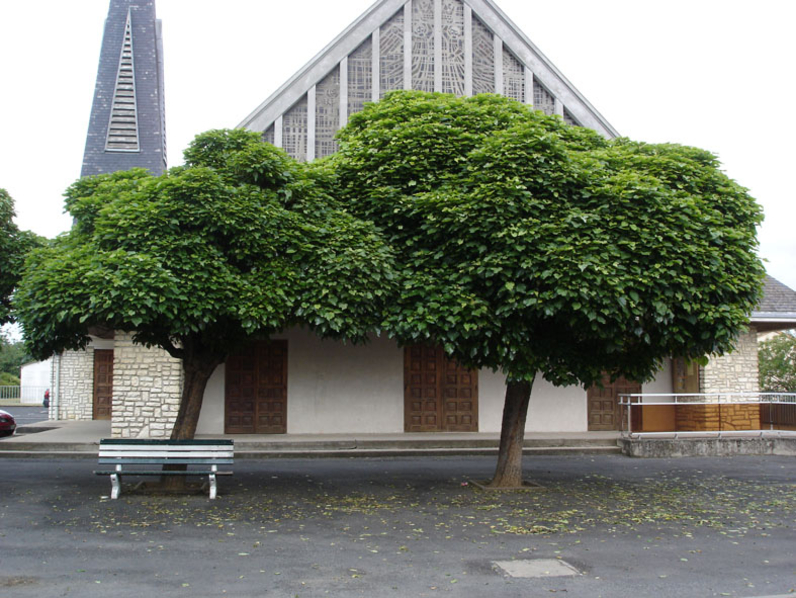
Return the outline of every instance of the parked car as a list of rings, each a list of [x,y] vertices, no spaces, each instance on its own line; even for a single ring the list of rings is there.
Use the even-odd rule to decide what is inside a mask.
[[[14,417],[10,413],[0,410],[0,437],[5,436],[11,436],[14,432],[17,426]]]

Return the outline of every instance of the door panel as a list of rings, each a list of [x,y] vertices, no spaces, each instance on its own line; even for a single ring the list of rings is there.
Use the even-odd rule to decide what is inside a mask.
[[[225,434],[278,434],[287,432],[287,340],[254,343],[245,352],[229,357],[226,364],[225,383]]]
[[[438,365],[439,355],[438,348],[420,345],[405,348],[405,430],[416,432],[437,431],[440,426],[440,415],[441,407],[439,393]]]
[[[588,412],[588,431],[610,431],[622,429],[622,410],[619,405],[619,396],[625,394],[636,394],[641,392],[641,386],[638,382],[629,381],[622,377],[612,382],[607,374],[602,380],[602,388],[595,384],[587,390]]]
[[[113,360],[114,354],[113,350],[105,350],[95,349],[94,354],[94,375],[93,398],[93,419],[98,420],[110,420],[112,416],[113,374]]]
[[[477,415],[477,372],[465,369],[446,356],[440,347],[421,345],[406,347],[404,356],[405,374],[405,432],[478,431]]]

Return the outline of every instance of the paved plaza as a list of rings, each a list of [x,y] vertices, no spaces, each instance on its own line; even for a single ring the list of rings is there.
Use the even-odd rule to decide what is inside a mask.
[[[532,491],[496,494],[480,491],[471,482],[488,479],[496,463],[492,456],[359,459],[276,459],[236,460],[234,476],[220,479],[219,499],[210,502],[204,492],[169,497],[127,484],[120,500],[109,501],[110,480],[91,474],[96,464],[88,459],[2,458],[3,486],[0,502],[0,595],[43,598],[59,596],[301,596],[397,596],[530,597],[558,595],[592,597],[678,596],[682,598],[716,596],[756,597],[791,594],[796,586],[796,459],[785,457],[739,457],[718,459],[640,460],[613,455],[525,457],[526,477],[543,487]]]

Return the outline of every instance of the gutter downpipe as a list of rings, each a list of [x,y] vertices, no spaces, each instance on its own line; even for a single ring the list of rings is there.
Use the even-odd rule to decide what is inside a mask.
[[[55,376],[54,393],[52,405],[52,420],[60,420],[60,372],[62,353],[57,353],[55,361]]]

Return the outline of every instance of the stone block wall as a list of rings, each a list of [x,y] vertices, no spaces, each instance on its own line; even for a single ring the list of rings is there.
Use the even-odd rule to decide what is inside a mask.
[[[159,349],[149,349],[132,342],[132,334],[117,332],[114,353],[113,408],[112,436],[119,438],[169,438],[178,412],[182,382],[181,362]]]
[[[722,393],[759,392],[757,330],[750,326],[750,330],[739,337],[736,350],[732,353],[719,357],[712,357],[707,365],[703,367],[700,373],[701,386],[700,393]]]
[[[50,389],[58,389],[57,414],[52,413],[56,407],[55,402],[51,395],[50,417],[55,419],[76,420],[93,420],[93,414],[94,348],[89,347],[85,350],[77,351],[64,351],[60,357],[60,366],[52,368],[53,378],[57,375],[61,377],[59,383],[54,379]]]

